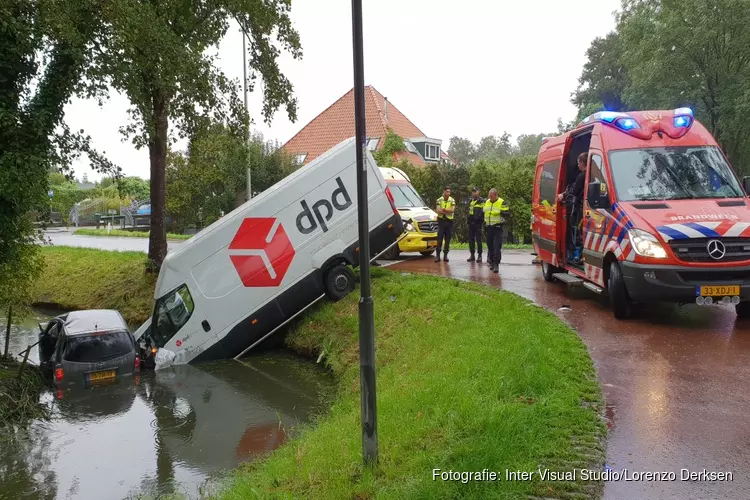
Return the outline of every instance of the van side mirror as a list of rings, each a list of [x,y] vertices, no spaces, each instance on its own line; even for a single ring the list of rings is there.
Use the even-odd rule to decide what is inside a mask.
[[[750,176],[744,176],[742,180],[743,189],[744,189],[746,195],[750,195]]]
[[[602,184],[599,180],[592,182],[588,185],[587,200],[589,207],[593,209],[603,208],[607,207],[609,200],[606,184]]]

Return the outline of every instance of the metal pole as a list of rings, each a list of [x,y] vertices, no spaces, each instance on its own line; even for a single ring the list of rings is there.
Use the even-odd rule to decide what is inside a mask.
[[[247,71],[246,52],[246,35],[243,27],[241,27],[243,46],[243,81],[244,103],[246,111],[249,113],[248,106]],[[251,168],[248,164],[247,169],[247,187],[246,185],[247,193],[247,198],[249,201],[252,197],[251,182]],[[250,142],[249,128],[248,133],[247,142]]]
[[[362,0],[352,0],[353,54],[356,140],[357,190],[359,237],[359,247],[361,296],[359,303],[359,338],[360,360],[361,412],[363,458],[366,465],[376,464],[378,451],[377,428],[375,349],[374,341],[375,333],[373,299],[371,294],[370,253],[368,210],[367,169],[364,156],[366,137],[363,53],[362,14]]]

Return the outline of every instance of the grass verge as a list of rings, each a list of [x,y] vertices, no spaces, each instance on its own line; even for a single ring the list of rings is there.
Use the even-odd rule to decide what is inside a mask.
[[[149,317],[151,312],[155,282],[155,276],[145,274],[146,255],[141,252],[125,252],[66,247],[45,247],[41,250],[45,260],[45,267],[41,277],[36,283],[34,291],[37,303],[49,303],[57,305],[64,309],[118,309],[129,323],[141,323]]]
[[[515,295],[478,285],[434,277],[406,275],[374,268],[378,408],[379,464],[374,470],[362,467],[358,346],[357,293],[338,303],[321,305],[294,326],[286,342],[296,351],[321,357],[340,379],[339,393],[330,413],[264,460],[233,471],[218,498],[231,499],[292,497],[330,499],[401,498],[454,498],[593,497],[600,495],[602,484],[571,481],[544,482],[536,472],[531,481],[505,481],[505,469],[534,472],[546,469],[565,472],[581,468],[601,470],[604,458],[606,429],[601,418],[602,397],[592,363],[579,337],[552,314]],[[487,469],[501,473],[502,481],[467,482],[433,480],[433,471],[480,471]]]
[[[114,237],[128,237],[149,238],[149,232],[145,231],[130,231],[113,229],[108,233],[106,229],[78,229],[73,232],[74,235]],[[167,239],[187,240],[192,237],[192,235],[188,235],[172,233],[167,233]]]
[[[13,360],[8,360],[0,357],[0,427],[24,422],[31,419],[49,418],[49,408],[45,405],[40,403],[40,395],[44,387],[42,378],[37,368],[29,365],[25,367],[20,380],[18,376],[20,363]]]

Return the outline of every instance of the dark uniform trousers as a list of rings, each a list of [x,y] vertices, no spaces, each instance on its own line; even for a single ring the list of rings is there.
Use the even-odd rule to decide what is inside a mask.
[[[438,220],[437,252],[439,256],[442,248],[443,248],[443,253],[447,255],[449,251],[450,247],[450,242],[452,235],[453,224],[453,220],[444,219],[439,217]],[[443,246],[443,241],[444,243],[444,249]]]
[[[476,249],[478,260],[481,260],[481,256],[483,251],[482,246],[482,228],[483,224],[481,220],[477,221],[472,221],[468,222],[468,238],[469,248],[471,256],[475,256],[475,249]]]
[[[492,264],[499,264],[501,261],[501,252],[503,240],[504,224],[498,224],[496,225],[486,226],[486,232],[488,252],[488,262]]]

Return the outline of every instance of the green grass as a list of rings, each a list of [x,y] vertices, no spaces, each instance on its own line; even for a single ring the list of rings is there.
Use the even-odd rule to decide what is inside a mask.
[[[47,303],[59,305],[62,309],[118,309],[129,323],[142,323],[150,316],[153,300],[155,276],[145,274],[146,255],[141,252],[123,252],[67,247],[44,247],[42,251],[45,261],[45,267],[41,277],[37,280],[34,291],[37,303]]]
[[[502,249],[527,250],[531,250],[534,246],[530,244],[521,244],[507,243],[503,243]],[[469,248],[468,243],[459,242],[455,242],[451,241],[451,249],[461,249],[465,250]],[[486,242],[483,247],[486,252]]]
[[[94,236],[127,237],[149,238],[149,231],[130,231],[113,229],[108,233],[106,229],[84,229],[76,229],[73,234],[77,235]],[[192,235],[188,235],[171,233],[167,233],[167,239],[171,239],[186,240],[192,237]]]
[[[407,275],[374,268],[373,292],[375,299],[379,453],[379,465],[373,470],[362,466],[357,312],[358,293],[334,304],[325,303],[296,323],[286,341],[295,351],[321,357],[340,379],[339,392],[330,412],[263,461],[252,463],[230,474],[218,499],[274,498],[345,499],[521,498],[533,494],[541,497],[598,496],[602,488],[600,483],[541,482],[537,474],[531,482],[446,482],[433,480],[432,469],[460,471],[535,471],[539,468],[560,471],[589,467],[602,470],[606,430],[601,417],[602,397],[590,357],[577,335],[552,314],[515,295],[479,285],[427,276]]]

